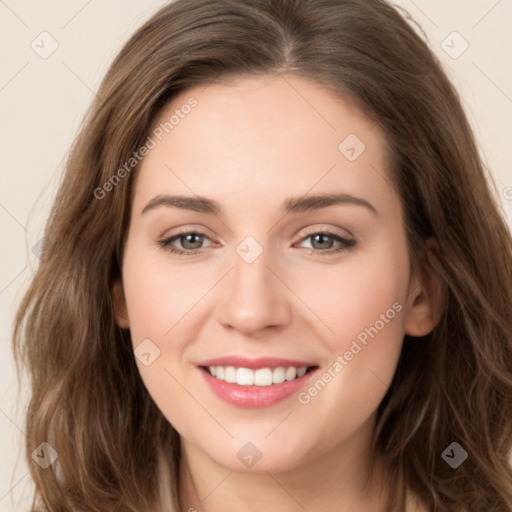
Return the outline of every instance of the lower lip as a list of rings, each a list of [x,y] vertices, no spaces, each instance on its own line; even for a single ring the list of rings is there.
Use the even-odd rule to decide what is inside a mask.
[[[298,392],[302,388],[313,373],[317,370],[315,369],[301,377],[294,380],[268,386],[243,386],[218,379],[210,375],[206,370],[199,368],[205,379],[208,385],[215,395],[227,402],[238,407],[254,409],[268,407],[273,405],[281,401]]]

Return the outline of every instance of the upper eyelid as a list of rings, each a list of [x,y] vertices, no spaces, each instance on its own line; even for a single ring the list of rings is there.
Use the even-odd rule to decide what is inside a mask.
[[[185,229],[184,230],[175,234],[169,236],[165,236],[161,238],[162,240],[173,241],[179,240],[182,237],[186,236],[190,234],[195,234],[203,236],[212,242],[213,246],[215,243],[213,239],[206,233],[198,229]],[[347,240],[350,238],[341,234],[337,233],[330,229],[313,229],[308,231],[300,237],[299,242],[303,241],[312,236],[318,234],[326,234],[329,236],[343,240]],[[353,235],[350,234],[350,237],[354,238]],[[204,249],[201,248],[197,250]]]
[[[345,239],[349,237],[355,238],[353,234],[349,231],[346,229],[343,230],[347,232],[348,236],[335,232],[335,230],[331,228],[327,228],[323,229],[313,228],[310,230],[306,228],[306,233],[302,235],[301,239],[303,239],[312,235],[317,234],[327,234]]]

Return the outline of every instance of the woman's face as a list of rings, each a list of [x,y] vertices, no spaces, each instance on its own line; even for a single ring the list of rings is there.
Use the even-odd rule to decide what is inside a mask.
[[[342,101],[307,79],[289,75],[246,78],[190,89],[177,97],[162,111],[147,142],[147,153],[138,169],[122,270],[124,299],[116,288],[117,321],[121,327],[129,327],[142,380],[159,408],[180,435],[185,446],[208,460],[235,470],[284,470],[306,465],[318,457],[354,452],[368,445],[377,409],[393,377],[405,333],[420,335],[416,309],[421,297],[419,281],[409,274],[409,263],[400,199],[390,186],[385,157],[385,141],[378,127],[347,101]]]

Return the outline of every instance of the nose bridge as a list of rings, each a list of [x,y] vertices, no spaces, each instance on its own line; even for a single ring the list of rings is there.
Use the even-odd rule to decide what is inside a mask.
[[[232,274],[233,286],[237,293],[247,297],[263,293],[264,294],[269,293],[271,285],[269,278],[271,274],[268,268],[270,263],[268,251],[263,252],[254,259],[246,259],[239,254],[237,249],[237,256],[234,261],[234,269]]]
[[[289,298],[284,287],[268,268],[272,266],[271,251],[266,249],[252,237],[247,237],[237,246],[233,261],[233,270],[227,280],[220,306],[220,320],[224,325],[233,327],[247,334],[270,326],[275,327],[286,325],[290,317],[288,302]]]

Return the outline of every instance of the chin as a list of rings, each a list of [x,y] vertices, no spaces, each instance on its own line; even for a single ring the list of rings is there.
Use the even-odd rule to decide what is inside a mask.
[[[206,455],[216,463],[234,472],[261,473],[267,472],[276,473],[291,471],[306,463],[307,455],[305,448],[305,442],[296,441],[284,442],[278,438],[274,440],[265,438],[267,434],[256,436],[245,435],[239,438],[231,439],[223,444],[216,440],[208,445],[198,446]],[[215,445],[215,450],[210,448]]]

